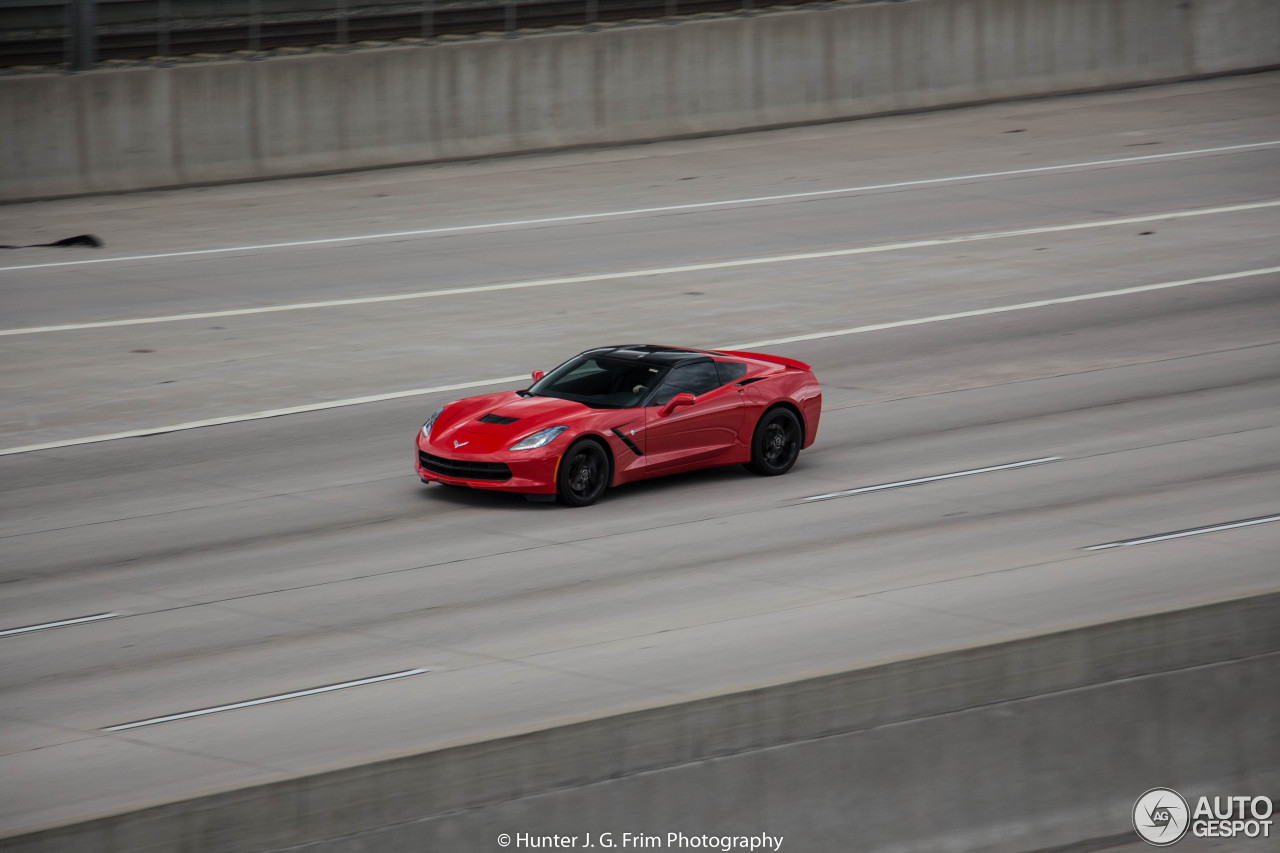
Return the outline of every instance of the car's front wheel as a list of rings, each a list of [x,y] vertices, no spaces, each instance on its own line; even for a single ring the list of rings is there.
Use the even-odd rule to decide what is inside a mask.
[[[768,476],[784,474],[794,465],[802,445],[802,430],[799,420],[791,410],[783,407],[769,409],[760,419],[753,434],[751,460],[746,467],[753,472]]]
[[[583,507],[595,503],[603,494],[611,481],[611,467],[608,452],[597,442],[590,439],[582,439],[570,447],[561,460],[556,480],[557,498],[563,504],[575,507]]]

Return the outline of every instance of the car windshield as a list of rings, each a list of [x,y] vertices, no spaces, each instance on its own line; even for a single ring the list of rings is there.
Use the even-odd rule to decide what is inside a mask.
[[[582,403],[593,408],[609,409],[637,407],[666,372],[663,368],[639,362],[592,355],[580,355],[555,369],[530,387],[527,392],[531,395],[559,398]]]

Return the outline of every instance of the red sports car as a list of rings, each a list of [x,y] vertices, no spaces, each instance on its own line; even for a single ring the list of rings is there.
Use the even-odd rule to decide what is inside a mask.
[[[442,406],[422,427],[417,437],[417,471],[422,481],[521,493],[533,500],[558,500],[570,506],[587,506],[597,501],[608,487],[650,477],[708,467],[741,463],[760,475],[781,475],[793,467],[800,450],[815,442],[821,407],[821,390],[809,366],[789,358],[748,352],[708,351],[649,345],[599,347],[582,353],[546,374],[536,371],[529,389],[476,396]]]

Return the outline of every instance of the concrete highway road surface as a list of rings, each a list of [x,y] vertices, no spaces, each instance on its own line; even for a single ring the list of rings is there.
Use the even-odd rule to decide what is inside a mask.
[[[1280,588],[1280,110],[1280,73],[725,137],[274,182],[23,204],[0,208],[0,243],[29,244],[93,232],[103,249],[16,249],[0,253],[0,835],[472,740],[886,661]],[[825,390],[819,439],[786,477],[760,478],[733,467],[625,486],[585,511],[420,483],[412,471],[414,431],[447,400],[510,387],[594,344],[640,343],[758,348],[811,362]]]

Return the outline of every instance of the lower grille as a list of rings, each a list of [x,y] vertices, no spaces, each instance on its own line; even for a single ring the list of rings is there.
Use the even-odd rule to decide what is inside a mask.
[[[499,481],[511,479],[512,474],[507,464],[475,461],[447,459],[430,454],[420,450],[418,455],[421,467],[434,474],[461,479]]]

